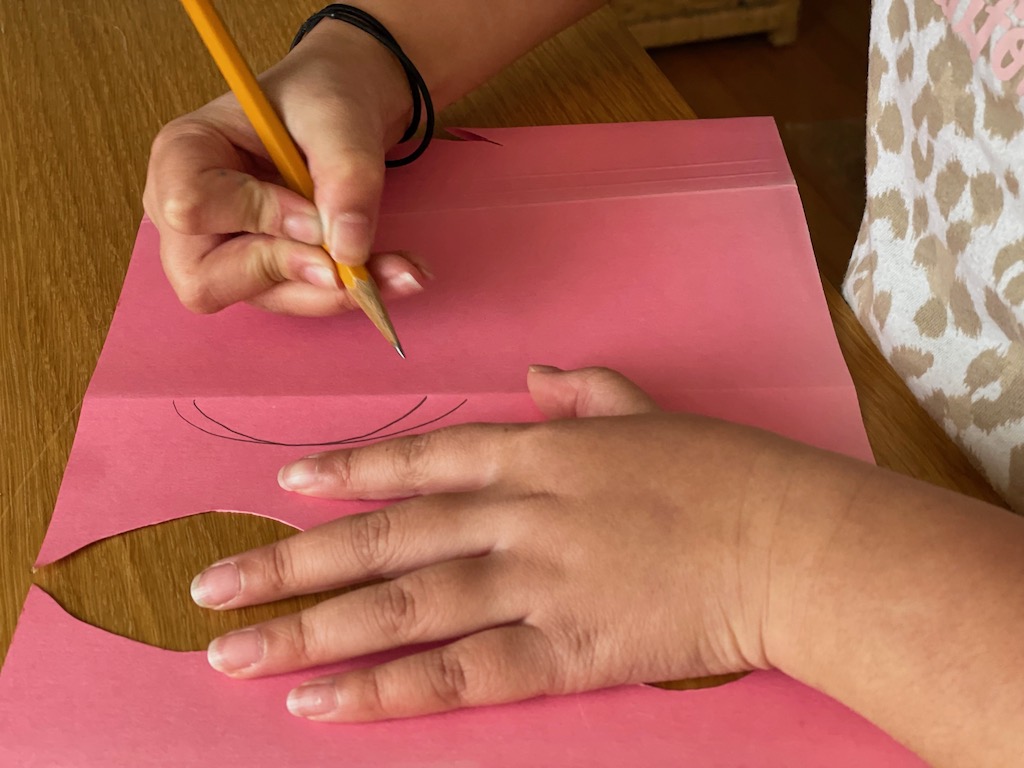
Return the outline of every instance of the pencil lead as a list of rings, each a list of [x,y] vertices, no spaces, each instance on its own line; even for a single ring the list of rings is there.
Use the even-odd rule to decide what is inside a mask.
[[[406,359],[403,349],[400,343],[397,340],[394,344],[394,347],[401,358],[404,360]]]

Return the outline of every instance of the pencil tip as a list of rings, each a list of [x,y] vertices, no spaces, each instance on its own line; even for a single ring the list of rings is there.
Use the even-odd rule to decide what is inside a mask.
[[[399,355],[403,360],[407,358],[400,343],[396,341],[394,347]]]

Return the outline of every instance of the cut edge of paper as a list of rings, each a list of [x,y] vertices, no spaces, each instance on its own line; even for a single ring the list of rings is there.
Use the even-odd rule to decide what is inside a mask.
[[[283,516],[249,510],[241,510],[211,507],[200,511],[178,514],[174,514],[149,522],[144,525],[126,527],[115,532],[107,534],[69,550],[56,553],[53,557],[45,557],[41,549],[33,566],[33,571],[46,567],[66,559],[91,547],[122,536],[139,531],[208,514],[238,515],[258,517],[282,524],[297,533],[306,530],[292,521],[287,520]]]
[[[449,135],[453,136],[462,141],[477,141],[489,143],[498,146],[504,146],[499,142],[481,133],[479,129],[453,128],[449,128],[445,130]]]
[[[31,583],[20,613],[17,626],[20,627],[24,618],[28,615],[36,612],[59,613],[61,619],[85,631],[93,632],[106,637],[111,643],[122,644],[126,647],[139,648],[172,654],[179,658],[191,655],[197,658],[207,656],[207,651],[185,651],[170,649],[155,645],[120,634],[96,625],[75,616],[66,609],[55,596],[36,583]],[[17,628],[8,653],[8,659],[13,651],[17,634]]]

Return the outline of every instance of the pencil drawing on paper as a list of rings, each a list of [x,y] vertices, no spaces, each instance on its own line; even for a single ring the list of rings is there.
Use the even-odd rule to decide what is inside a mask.
[[[422,410],[428,402],[428,397],[424,396],[408,411],[371,431],[362,434],[321,442],[285,442],[252,435],[229,426],[223,421],[215,418],[201,408],[196,400],[190,401],[191,410],[187,407],[183,410],[176,401],[172,401],[172,407],[179,418],[191,428],[216,438],[259,445],[314,448],[321,447],[344,446],[388,438],[404,434],[440,422],[453,414],[469,401],[464,399],[456,405],[439,415],[412,425],[400,426],[405,421]],[[386,431],[393,427],[400,427],[392,431]]]

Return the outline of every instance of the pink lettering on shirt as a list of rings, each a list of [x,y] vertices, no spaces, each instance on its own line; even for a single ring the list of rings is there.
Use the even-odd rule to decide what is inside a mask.
[[[972,61],[976,63],[988,47],[991,69],[995,77],[1002,82],[1006,82],[1019,75],[1024,68],[1024,27],[1019,25],[1024,19],[1024,0],[969,0],[960,19],[953,26],[954,32],[967,44]],[[951,23],[963,0],[933,0]],[[1018,95],[1024,96],[1024,78],[1017,88]],[[998,30],[1003,32],[993,45],[992,40]]]

